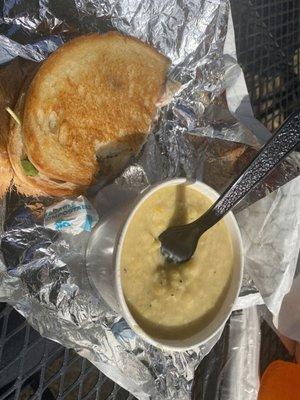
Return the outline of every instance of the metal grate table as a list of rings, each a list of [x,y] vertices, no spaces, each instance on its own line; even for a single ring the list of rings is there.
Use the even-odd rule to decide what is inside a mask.
[[[300,103],[300,2],[296,0],[231,0],[233,18],[235,27],[237,50],[239,61],[243,68],[255,116],[268,127],[269,131],[274,131],[283,121]]]
[[[273,132],[290,112],[300,105],[300,0],[231,0],[239,60],[243,68],[255,115],[262,122]],[[121,400],[134,399],[125,391],[108,379],[86,360],[79,357],[76,353],[42,337],[27,324],[21,316],[8,305],[0,304],[0,400],[15,400],[20,399],[45,400],[62,399],[67,400],[76,399],[80,400],[95,399]],[[270,358],[288,358],[286,353],[271,330],[265,324],[262,328],[262,348],[271,350],[263,352],[264,356],[261,361],[261,367],[263,371]],[[210,356],[209,354],[199,366],[200,371]],[[213,351],[227,351],[221,346],[217,346]],[[199,391],[195,389],[195,399],[198,395]]]

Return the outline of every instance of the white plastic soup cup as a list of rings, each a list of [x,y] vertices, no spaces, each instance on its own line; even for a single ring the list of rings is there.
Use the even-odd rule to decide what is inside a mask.
[[[145,341],[155,346],[168,351],[183,351],[197,347],[206,343],[223,327],[230,315],[240,290],[243,270],[243,246],[240,231],[233,213],[229,212],[224,218],[231,237],[234,254],[234,263],[229,285],[222,304],[211,321],[205,327],[201,327],[195,334],[185,339],[179,339],[165,340],[152,337],[146,333],[134,318],[127,305],[122,288],[120,262],[123,243],[129,225],[135,213],[144,201],[156,191],[170,185],[177,185],[187,183],[185,179],[173,179],[151,187],[143,192],[135,199],[127,202],[122,206],[111,212],[102,219],[94,230],[90,240],[87,252],[87,266],[90,282],[99,295],[115,310],[121,314],[135,333],[142,337]],[[214,201],[220,196],[216,191],[204,183],[197,181],[189,185]]]

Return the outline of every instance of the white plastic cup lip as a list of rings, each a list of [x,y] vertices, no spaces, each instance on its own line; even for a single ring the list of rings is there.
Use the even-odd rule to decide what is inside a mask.
[[[132,315],[126,302],[122,287],[120,262],[121,256],[121,251],[128,227],[136,211],[145,200],[158,190],[166,186],[173,185],[177,185],[186,183],[197,189],[209,198],[214,201],[220,196],[214,189],[200,181],[189,182],[184,178],[176,178],[168,180],[153,186],[145,190],[144,194],[135,205],[128,217],[120,233],[115,255],[116,277],[116,288],[117,298],[123,316],[132,330],[144,340],[150,344],[165,351],[185,351],[194,349],[206,343],[216,335],[222,328],[225,324],[231,313],[235,302],[238,296],[242,282],[242,277],[244,264],[243,253],[243,245],[240,230],[233,213],[229,212],[225,218],[230,219],[231,227],[231,234],[233,229],[237,240],[237,244],[235,250],[238,254],[239,259],[238,272],[235,278],[235,282],[231,282],[229,286],[235,285],[235,292],[231,304],[228,309],[224,314],[216,328],[202,340],[188,345],[184,344],[182,345],[175,340],[176,344],[165,343],[147,334],[139,325]]]

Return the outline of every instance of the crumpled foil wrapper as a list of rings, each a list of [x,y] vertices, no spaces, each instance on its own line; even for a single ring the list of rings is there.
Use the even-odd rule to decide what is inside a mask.
[[[173,61],[169,77],[182,83],[182,90],[169,105],[161,110],[159,119],[142,152],[113,183],[121,190],[127,188],[138,191],[151,183],[179,176],[202,180],[221,192],[255,155],[258,147],[269,137],[269,133],[253,117],[242,71],[236,60],[234,38],[229,2],[224,0],[181,1],[177,0],[89,0],[70,0],[62,2],[51,0],[3,0],[2,5],[0,47],[0,81],[2,89],[1,106],[14,104],[24,78],[36,62],[41,62],[67,39],[80,34],[94,31],[105,32],[114,29],[147,41]],[[141,399],[187,399],[191,397],[194,372],[202,358],[209,352],[220,337],[221,331],[208,343],[196,350],[180,353],[165,353],[144,342],[131,331],[123,319],[109,308],[103,300],[94,295],[85,268],[85,251],[89,237],[88,232],[75,236],[51,231],[43,226],[43,208],[54,201],[23,198],[12,191],[0,209],[0,218],[3,224],[0,258],[0,300],[10,302],[43,335],[74,349],[95,364],[101,371]],[[287,159],[241,203],[236,211],[243,235],[246,251],[246,270],[237,309],[265,301],[271,309],[277,310],[293,278],[294,259],[299,247],[299,221],[296,217],[298,195],[295,191],[295,180],[282,188],[280,187],[299,175],[299,158],[295,153]],[[294,222],[281,243],[276,226],[280,230],[286,216]],[[103,190],[97,194],[93,193],[90,198],[96,206],[103,203]],[[225,384],[226,392],[221,399],[232,399],[230,389]],[[270,245],[276,236],[276,252]],[[291,208],[287,203],[290,198],[294,199]],[[1,119],[2,130],[8,123]],[[260,243],[267,244],[263,249]],[[239,388],[241,400],[243,395]]]

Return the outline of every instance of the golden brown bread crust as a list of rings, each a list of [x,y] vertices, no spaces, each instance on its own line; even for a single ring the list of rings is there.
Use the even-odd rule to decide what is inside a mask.
[[[14,173],[13,183],[14,185],[20,193],[29,196],[46,196],[61,197],[82,194],[85,192],[85,188],[70,184],[62,183],[61,184],[53,182],[45,177],[36,176],[36,177],[27,176],[24,171],[20,162],[22,153],[22,141],[21,128],[15,123],[11,130],[10,138],[8,148],[11,164],[13,165]]]
[[[0,84],[0,199],[4,196],[10,186],[13,177],[13,173],[7,151],[7,145],[9,130],[9,115],[5,109],[6,105],[6,98],[5,91]]]
[[[8,154],[7,149],[8,140],[10,128],[10,123],[11,117],[5,109],[7,107],[14,107],[19,91],[20,86],[24,80],[24,76],[31,76],[37,68],[36,63],[22,60],[21,64],[17,58],[8,65],[0,68],[0,175],[0,198],[4,195],[9,188],[14,175]]]
[[[14,185],[20,193],[29,196],[46,196],[61,197],[82,194],[86,191],[83,187],[79,187],[75,185],[63,184],[55,183],[45,177],[36,176],[36,177],[27,176],[24,172],[21,163],[20,163],[22,151],[21,134],[21,127],[15,124],[11,131],[8,149],[10,158],[15,174],[13,180]]]
[[[7,152],[5,146],[4,148],[0,142],[0,172],[1,176],[0,181],[0,199],[5,195],[10,186],[13,176],[12,168],[11,167]]]
[[[4,196],[10,186],[13,176],[13,171],[9,159],[7,151],[7,145],[9,126],[9,117],[7,113],[3,107],[1,103],[0,116],[0,200]]]
[[[4,196],[10,186],[13,176],[13,172],[8,155],[7,150],[7,143],[8,129],[9,122],[8,117],[3,113],[7,112],[2,110],[0,112],[0,199]]]
[[[71,195],[75,195],[84,193],[85,189],[69,183],[56,183],[44,176],[40,176],[32,177],[25,174],[21,162],[25,155],[22,137],[22,127],[20,126],[13,120],[11,124],[8,146],[7,148],[10,161],[14,171],[14,177],[13,182],[18,191],[23,194],[29,196],[50,196],[61,197]],[[15,109],[16,114],[21,117],[22,113],[22,108],[24,105],[24,94],[22,94],[19,99]]]
[[[15,175],[14,174],[13,183],[13,184],[19,194],[21,194],[25,196],[38,197],[47,197],[50,196],[25,182],[19,180],[19,178]]]
[[[104,35],[94,34],[77,38],[62,46],[46,60],[31,83],[26,100],[24,119],[24,141],[28,156],[37,169],[49,177],[82,185],[90,185],[99,169],[98,156],[101,170],[101,161],[108,148],[112,147],[116,153],[125,149],[129,154],[138,152],[146,138],[156,111],[156,103],[162,92],[170,63],[167,58],[148,45],[136,39],[113,32]],[[107,156],[116,155],[110,151]]]

